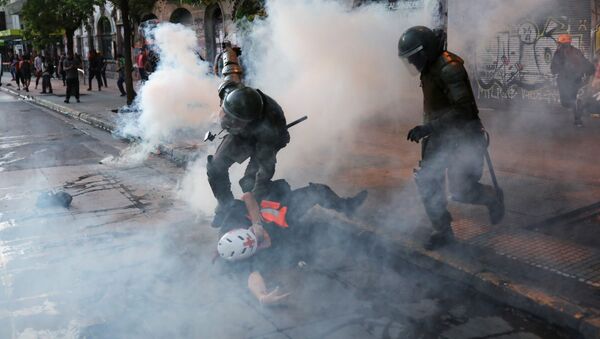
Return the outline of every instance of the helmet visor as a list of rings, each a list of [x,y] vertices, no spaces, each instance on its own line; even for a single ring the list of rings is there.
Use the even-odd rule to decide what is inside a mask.
[[[425,53],[424,49],[422,45],[420,45],[412,50],[400,55],[401,59],[406,67],[413,76],[415,76],[422,72],[426,65],[427,61],[427,57]]]

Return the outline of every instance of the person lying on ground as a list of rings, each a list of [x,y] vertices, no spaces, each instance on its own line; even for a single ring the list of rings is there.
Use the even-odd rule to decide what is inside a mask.
[[[281,293],[277,287],[269,291],[264,276],[275,271],[294,268],[302,261],[309,260],[308,256],[312,253],[312,237],[318,235],[324,230],[317,230],[313,224],[304,222],[303,218],[311,208],[317,205],[343,213],[350,218],[356,209],[363,204],[367,196],[367,191],[362,191],[352,198],[341,198],[327,185],[311,183],[305,187],[293,190],[285,180],[278,180],[271,183],[269,192],[259,203],[251,192],[244,193],[242,200],[235,200],[225,218],[214,259],[221,257],[231,264],[234,270],[242,271],[248,273],[248,288],[261,304],[277,304],[288,297],[290,293]]]

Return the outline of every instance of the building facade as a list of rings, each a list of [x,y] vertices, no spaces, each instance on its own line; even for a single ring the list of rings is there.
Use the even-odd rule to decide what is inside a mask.
[[[19,14],[26,0],[9,0],[4,6],[0,6],[0,51],[4,56],[8,50],[10,50],[21,54],[27,50],[27,46],[23,40],[21,32],[23,27]]]

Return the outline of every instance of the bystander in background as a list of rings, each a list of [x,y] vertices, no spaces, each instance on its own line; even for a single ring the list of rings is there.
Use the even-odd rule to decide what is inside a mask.
[[[117,69],[118,75],[117,86],[121,94],[121,96],[126,96],[127,94],[125,89],[123,85],[125,80],[125,60],[123,56],[124,55],[118,54],[117,57]]]
[[[26,92],[29,92],[29,87],[32,74],[32,70],[31,59],[30,55],[25,55],[19,63],[19,70],[21,78],[21,81]]]
[[[67,88],[66,95],[65,103],[69,103],[71,95],[75,96],[78,103],[80,102],[79,95],[79,86],[78,69],[81,65],[80,58],[76,57],[70,51],[68,56],[63,62],[63,69],[65,73],[66,83]]]
[[[47,93],[52,94],[53,92],[51,81],[51,77],[54,71],[54,64],[53,60],[49,58],[45,60],[42,56],[42,92],[40,93],[44,94]]]
[[[100,75],[103,83],[104,88],[105,87],[108,87],[106,73],[107,65],[106,60],[102,54],[98,51],[97,54],[99,61],[100,68],[100,72],[99,77]]]
[[[557,83],[560,95],[560,100],[562,106],[573,111],[575,126],[582,127],[583,123],[575,106],[577,94],[579,90],[584,84],[584,77],[593,75],[595,70],[593,65],[588,61],[580,50],[571,45],[572,39],[569,34],[560,34],[558,41],[559,45],[552,59],[551,68],[552,74],[557,75]]]
[[[38,87],[39,81],[42,76],[42,65],[43,61],[42,59],[43,57],[39,54],[35,54],[35,51],[34,53],[35,56],[34,61],[34,65],[36,80],[35,85],[35,89],[39,88]]]
[[[139,72],[140,78],[142,83],[148,80],[147,74],[145,69],[146,63],[147,55],[145,47],[144,46],[139,52],[136,59],[136,64]]]
[[[66,73],[63,68],[63,64],[65,59],[66,61],[66,56],[64,52],[63,52],[60,57],[59,59],[58,68],[58,73],[60,76],[61,81],[62,79],[63,85],[64,86],[66,86]]]
[[[92,81],[95,77],[97,81],[98,85],[98,91],[101,91],[102,85],[102,81],[100,73],[101,73],[101,56],[98,55],[95,50],[91,50],[88,55],[88,91],[92,91]]]

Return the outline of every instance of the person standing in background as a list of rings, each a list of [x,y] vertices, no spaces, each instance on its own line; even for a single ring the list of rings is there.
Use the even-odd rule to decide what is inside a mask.
[[[35,54],[34,63],[34,67],[36,79],[35,88],[36,90],[38,87],[39,81],[42,76],[42,65],[43,61],[42,60],[42,56],[38,54]]]
[[[12,77],[11,81],[15,81],[16,71],[14,65],[15,56],[12,51],[9,51],[8,54],[7,62],[9,62],[9,69]]]
[[[30,55],[25,55],[19,63],[19,67],[21,79],[21,81],[26,92],[29,92],[29,87],[32,74],[32,67],[31,62]]]
[[[88,63],[89,65],[88,70],[89,74],[88,79],[88,91],[92,91],[92,81],[95,76],[98,84],[98,91],[101,91],[102,85],[102,81],[100,73],[101,73],[101,68],[99,56],[95,50],[90,50],[88,57]]]
[[[75,96],[78,103],[80,102],[79,95],[79,86],[78,69],[80,66],[80,59],[74,57],[74,56],[70,51],[68,56],[63,62],[63,70],[65,73],[67,87],[65,103],[69,103],[70,97],[71,95]]]
[[[17,90],[20,90],[21,86],[21,77],[20,68],[22,57],[23,56],[18,55],[17,54],[13,60],[12,66],[14,70],[15,75],[15,79],[17,86]]]
[[[53,74],[54,70],[54,64],[53,60],[42,57],[42,94],[48,93],[51,94],[53,93],[51,81],[51,75]]]
[[[97,55],[99,59],[100,71],[99,77],[100,75],[103,83],[104,88],[105,87],[109,86],[107,84],[106,70],[107,66],[106,60],[102,54],[98,50]]]
[[[66,73],[63,69],[63,64],[65,59],[66,61],[66,56],[64,52],[60,54],[61,55],[59,59],[58,68],[58,73],[63,83],[63,86],[66,86]]]
[[[583,123],[579,111],[575,108],[577,94],[579,90],[584,84],[584,77],[593,75],[595,71],[594,65],[588,61],[580,50],[571,45],[572,41],[571,35],[567,34],[561,34],[558,39],[558,47],[552,59],[551,68],[552,74],[557,75],[557,83],[560,95],[560,100],[563,107],[573,111],[574,119],[574,123],[576,127],[583,127]]]
[[[117,85],[121,94],[121,96],[126,96],[127,94],[124,88],[123,84],[125,80],[125,61],[124,57],[120,54],[118,54],[117,57],[117,66],[118,78]]]
[[[136,59],[136,65],[137,65],[140,77],[142,83],[148,80],[148,79],[145,68],[146,62],[147,57],[145,47],[143,47],[140,51]]]

